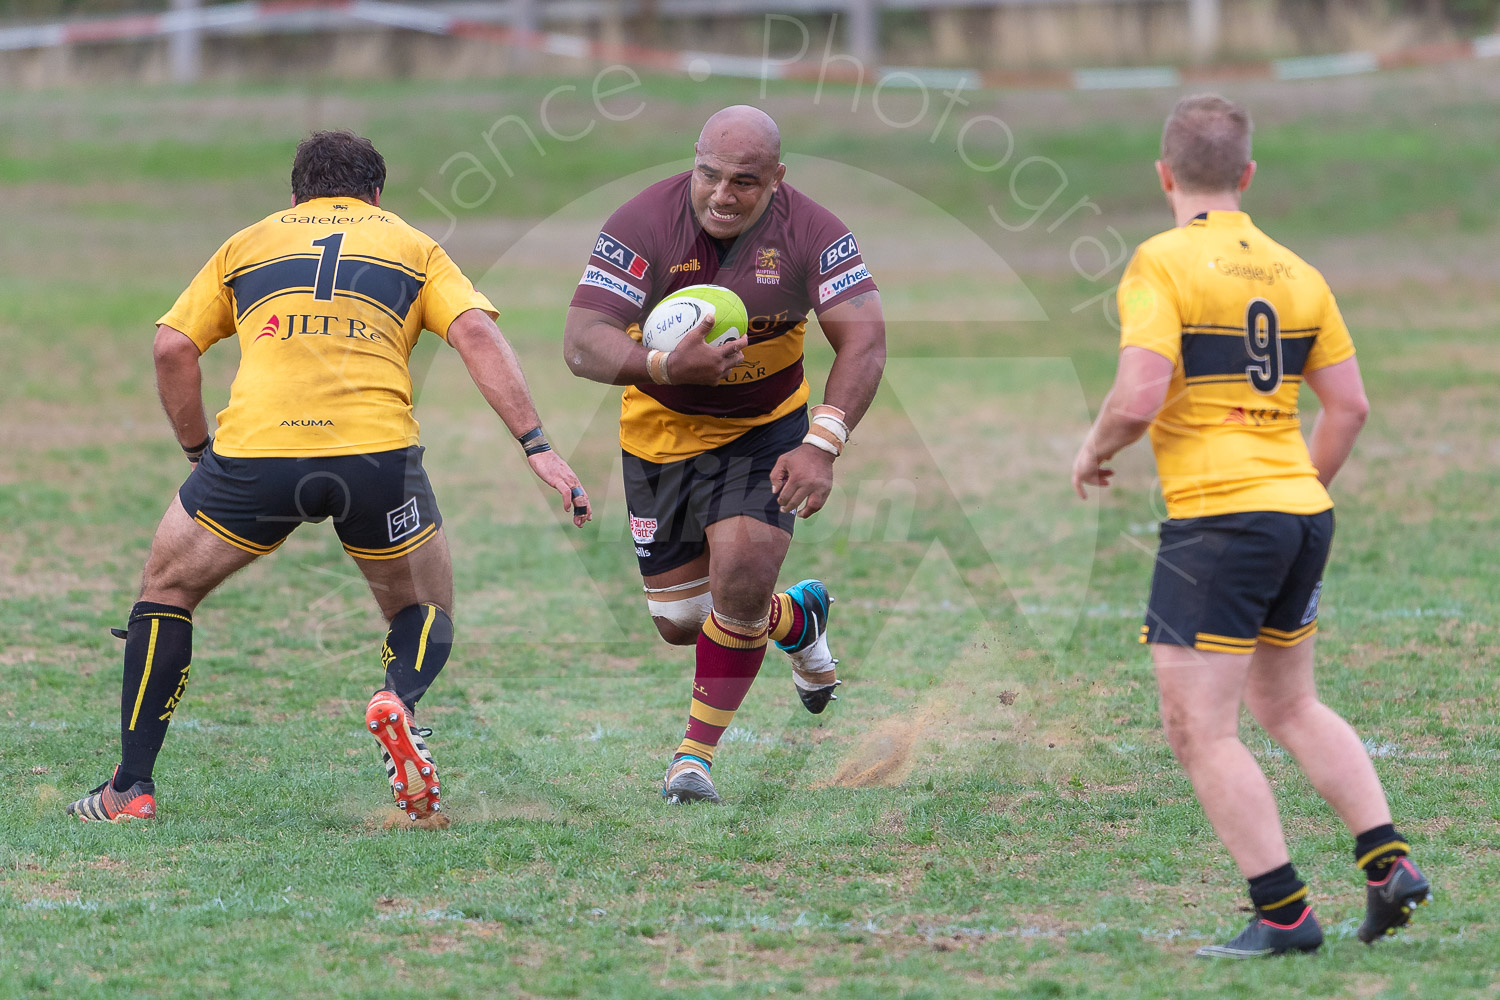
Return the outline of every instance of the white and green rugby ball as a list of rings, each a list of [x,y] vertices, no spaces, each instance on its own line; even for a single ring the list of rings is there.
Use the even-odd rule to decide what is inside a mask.
[[[710,284],[700,284],[680,289],[663,299],[651,312],[642,326],[642,340],[646,348],[671,352],[708,312],[714,315],[714,325],[705,339],[714,346],[745,337],[748,329],[748,316],[746,307],[738,295],[726,287]]]

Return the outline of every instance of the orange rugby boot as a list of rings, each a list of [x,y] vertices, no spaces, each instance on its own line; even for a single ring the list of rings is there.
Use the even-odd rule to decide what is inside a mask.
[[[412,716],[395,693],[381,689],[369,701],[366,713],[367,728],[378,741],[396,804],[413,821],[425,818],[441,810],[439,778],[431,753],[423,738],[432,731],[415,727]]]
[[[135,819],[150,819],[155,818],[154,781],[136,781],[124,793],[113,789],[113,774],[111,779],[92,790],[87,796],[71,803],[67,808],[67,812],[82,821],[121,823]]]

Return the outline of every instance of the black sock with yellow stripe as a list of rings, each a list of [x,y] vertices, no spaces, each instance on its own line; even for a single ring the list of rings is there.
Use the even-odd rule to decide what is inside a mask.
[[[1308,894],[1308,889],[1298,876],[1293,865],[1289,862],[1284,865],[1248,880],[1251,899],[1258,915],[1263,919],[1279,925],[1295,924],[1307,908],[1305,900]]]
[[[185,691],[191,664],[193,629],[191,611],[179,607],[142,601],[133,606],[127,627],[121,702],[121,758],[113,786],[121,792],[138,780],[151,780],[155,762],[173,714]]]
[[[1357,866],[1365,870],[1369,882],[1382,882],[1394,861],[1409,854],[1409,845],[1391,824],[1385,824],[1357,834],[1354,852]]]
[[[392,618],[382,651],[382,659],[386,668],[385,689],[394,692],[409,709],[414,709],[417,702],[431,685],[448,660],[453,641],[453,623],[448,614],[437,605],[426,603],[407,606]]]

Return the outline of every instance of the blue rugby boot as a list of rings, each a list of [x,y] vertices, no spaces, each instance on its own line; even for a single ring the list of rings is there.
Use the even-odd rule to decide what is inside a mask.
[[[833,599],[822,581],[807,578],[789,588],[786,593],[802,612],[803,624],[799,634],[790,635],[775,644],[792,659],[794,684],[804,707],[811,713],[820,715],[832,700],[837,700],[835,689],[842,683],[835,676],[836,659],[831,656],[827,641],[828,620]]]

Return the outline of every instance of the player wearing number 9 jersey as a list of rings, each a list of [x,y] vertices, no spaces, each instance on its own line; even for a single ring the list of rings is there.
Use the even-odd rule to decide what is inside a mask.
[[[1115,383],[1074,463],[1073,484],[1082,497],[1085,485],[1107,486],[1113,471],[1101,464],[1149,429],[1167,507],[1141,641],[1151,644],[1167,737],[1213,825],[1246,877],[1255,915],[1237,938],[1199,950],[1200,956],[1244,958],[1319,947],[1323,937],[1289,856],[1269,784],[1237,734],[1242,703],[1294,759],[1355,836],[1355,860],[1368,876],[1367,911],[1358,935],[1367,943],[1405,923],[1415,905],[1430,898],[1430,886],[1410,860],[1365,747],[1349,725],[1317,698],[1313,678],[1313,651],[1322,578],[1333,530],[1332,502],[1326,488],[1349,454],[1368,409],[1351,338],[1327,284],[1316,270],[1260,231],[1239,207],[1256,169],[1250,157],[1250,120],[1242,108],[1216,96],[1183,98],[1165,124],[1158,173],[1177,226],[1141,244],[1120,283],[1121,353]],[[1323,404],[1308,445],[1301,434],[1297,400],[1304,381]]]
[[[1329,287],[1318,271],[1260,231],[1243,211],[1199,212],[1186,223],[1140,245],[1120,282],[1121,346],[1147,349],[1173,363],[1165,401],[1149,431],[1170,519],[1177,520],[1252,511],[1317,514],[1333,504],[1313,465],[1300,430],[1298,398],[1305,374],[1353,358],[1354,346]]]

